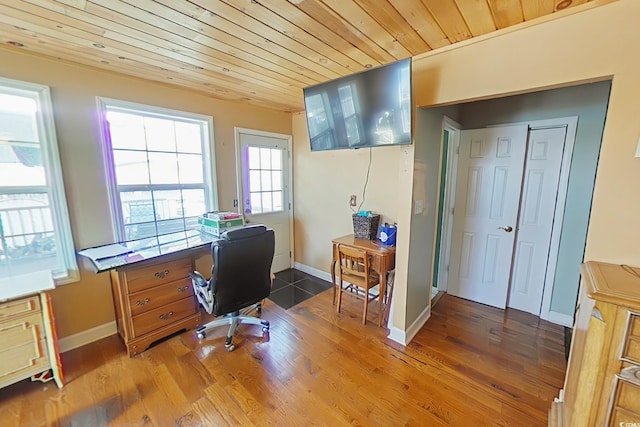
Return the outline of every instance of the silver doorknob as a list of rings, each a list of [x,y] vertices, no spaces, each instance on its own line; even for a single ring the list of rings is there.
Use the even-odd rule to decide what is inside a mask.
[[[506,226],[502,227],[498,227],[498,229],[501,229],[508,233],[512,231],[514,229],[510,226]]]

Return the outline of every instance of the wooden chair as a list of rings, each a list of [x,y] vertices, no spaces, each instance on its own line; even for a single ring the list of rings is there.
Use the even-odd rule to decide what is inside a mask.
[[[343,281],[349,283],[362,289],[364,293],[364,303],[362,323],[366,324],[367,311],[369,302],[378,299],[378,326],[381,326],[382,314],[381,309],[382,305],[378,295],[370,295],[369,290],[380,283],[380,279],[378,274],[370,268],[370,257],[365,250],[342,245],[338,246],[339,259],[337,311],[340,312],[342,293],[350,287],[343,287]]]

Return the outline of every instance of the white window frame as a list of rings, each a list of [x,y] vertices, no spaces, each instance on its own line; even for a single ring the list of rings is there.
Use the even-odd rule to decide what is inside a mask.
[[[62,170],[55,128],[53,109],[50,90],[48,86],[4,78],[0,77],[0,87],[7,88],[16,95],[36,95],[39,109],[37,115],[37,122],[38,132],[41,139],[41,150],[46,180],[46,186],[49,197],[52,219],[55,229],[57,249],[56,254],[59,263],[61,260],[64,265],[58,265],[59,271],[52,271],[52,276],[56,285],[60,285],[80,281],[80,276],[75,251],[69,216],[69,212],[64,187]],[[25,185],[23,192],[29,193],[30,187]],[[15,191],[21,187],[15,187]]]
[[[205,187],[205,203],[207,211],[218,210],[218,200],[216,170],[216,162],[214,138],[214,126],[212,117],[204,115],[143,104],[102,97],[97,97],[102,141],[102,150],[109,197],[113,230],[113,236],[116,241],[126,241],[125,226],[115,172],[115,166],[113,156],[113,149],[106,124],[107,120],[106,115],[107,107],[117,108],[160,118],[166,118],[171,119],[178,118],[201,121],[205,123],[208,129],[208,138],[204,143],[202,148],[204,181]]]

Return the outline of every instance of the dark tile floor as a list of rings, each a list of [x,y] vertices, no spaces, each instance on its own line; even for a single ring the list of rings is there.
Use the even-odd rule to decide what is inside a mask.
[[[275,274],[275,277],[269,299],[284,309],[290,308],[297,304],[331,288],[331,283],[295,269],[288,269]]]

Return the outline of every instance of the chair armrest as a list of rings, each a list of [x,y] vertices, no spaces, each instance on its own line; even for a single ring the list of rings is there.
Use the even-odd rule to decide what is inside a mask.
[[[200,272],[196,271],[192,271],[194,272],[189,272],[188,274],[191,279],[194,286],[197,286],[201,288],[205,288],[209,285],[207,281],[203,275]]]

